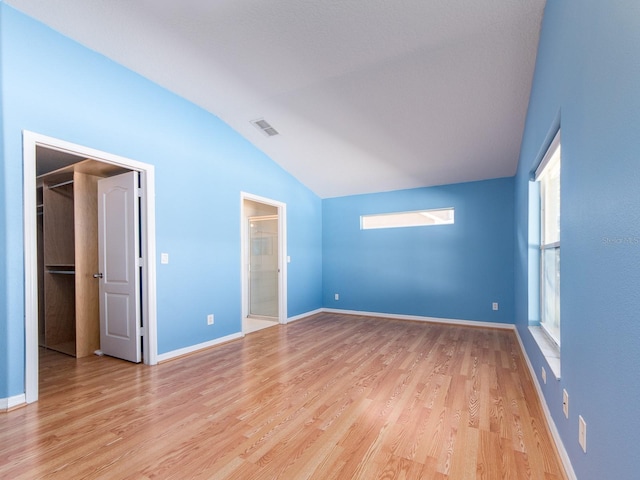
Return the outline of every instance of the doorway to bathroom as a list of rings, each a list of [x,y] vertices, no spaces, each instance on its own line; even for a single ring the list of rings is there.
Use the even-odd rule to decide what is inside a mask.
[[[282,323],[286,323],[286,284],[283,280],[286,276],[285,247],[285,205],[279,202],[243,193],[242,200],[242,236],[243,318],[242,330],[245,334]]]

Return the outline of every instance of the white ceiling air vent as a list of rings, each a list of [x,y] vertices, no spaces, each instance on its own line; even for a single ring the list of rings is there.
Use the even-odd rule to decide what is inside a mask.
[[[266,120],[262,119],[257,119],[259,120],[255,120],[251,121],[252,124],[266,135],[270,137],[274,136],[279,134],[279,132],[272,127]]]

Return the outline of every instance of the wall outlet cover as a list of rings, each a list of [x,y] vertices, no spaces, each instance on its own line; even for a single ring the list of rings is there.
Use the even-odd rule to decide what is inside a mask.
[[[586,438],[587,428],[586,423],[582,416],[580,414],[579,419],[579,443],[585,453],[586,453]]]

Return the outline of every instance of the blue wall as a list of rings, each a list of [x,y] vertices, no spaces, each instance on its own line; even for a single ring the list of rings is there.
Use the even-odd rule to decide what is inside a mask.
[[[89,50],[0,2],[4,138],[2,154],[3,178],[0,193],[4,193],[0,222],[2,252],[0,280],[3,316],[0,320],[0,351],[0,398],[24,393],[24,316],[22,207],[22,129],[28,130],[152,164],[156,166],[157,251],[170,253],[170,265],[157,265],[158,309],[158,352],[162,353],[239,332],[241,328],[240,237],[240,192],[244,191],[285,202],[288,213],[288,253],[293,261],[289,264],[288,313],[292,316],[319,308],[321,304],[321,200],[291,176],[216,117],[94,52]],[[206,325],[206,313],[216,314],[216,324],[212,327]]]
[[[494,180],[329,199],[323,200],[323,303],[325,307],[363,311],[414,315],[454,319],[513,323],[514,311],[513,268],[514,232],[513,177]],[[455,207],[455,225],[368,230],[360,230],[360,215],[447,207]],[[492,311],[492,302],[499,302],[499,311]],[[334,293],[341,295],[339,301],[334,300]]]
[[[561,294],[561,379],[542,385],[546,399],[578,477],[582,479],[637,478],[640,467],[637,447],[640,442],[640,422],[637,414],[640,401],[640,109],[640,3],[635,0],[554,0],[547,2],[542,29],[535,73],[516,181],[516,306],[517,325],[536,372],[546,364],[527,329],[527,206],[528,176],[558,121],[562,129]],[[583,453],[578,444],[578,414],[587,421],[587,454]],[[563,387],[570,394],[570,417],[566,420],[561,411]]]
[[[24,305],[22,251],[22,129],[30,130],[156,165],[157,172],[157,252],[170,252],[171,264],[158,266],[159,352],[165,352],[240,331],[239,194],[241,190],[287,202],[289,218],[289,315],[323,307],[502,322],[515,320],[536,373],[547,364],[528,333],[528,176],[559,121],[563,131],[562,210],[562,378],[543,385],[544,395],[580,479],[635,478],[640,468],[636,445],[640,444],[637,409],[640,398],[640,321],[640,194],[640,94],[640,4],[635,0],[549,0],[542,27],[536,70],[516,178],[340,198],[322,201],[214,116],[0,3],[0,160],[1,164],[0,199],[0,399],[24,392]],[[455,206],[455,226],[365,231],[359,229],[360,214]],[[577,443],[578,413],[588,422],[588,454],[583,454]],[[565,419],[561,411],[562,387],[570,393],[570,418]],[[216,326],[208,328],[203,320],[206,313],[216,313]],[[499,312],[490,311],[492,301],[501,302]]]

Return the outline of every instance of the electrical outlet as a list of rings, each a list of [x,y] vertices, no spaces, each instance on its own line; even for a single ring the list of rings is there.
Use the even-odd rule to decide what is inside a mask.
[[[337,292],[334,296],[334,298],[337,302],[339,299],[339,295]]]
[[[492,304],[492,308],[495,312],[496,311],[499,309],[499,305],[498,302],[493,302]]]
[[[568,393],[565,388],[564,390],[563,388],[563,411],[566,418],[569,418],[569,397]]]
[[[167,253],[161,253],[161,264],[168,264],[169,262],[169,254]]]
[[[209,314],[208,316],[207,314],[207,325],[213,325],[214,323],[214,316],[213,314]]]
[[[541,367],[541,373],[542,379],[544,384],[546,384],[547,380],[546,373],[546,371],[544,367]]]
[[[587,430],[586,432],[587,427],[585,421],[581,415],[579,415],[579,443],[585,453],[586,453],[586,436]]]

